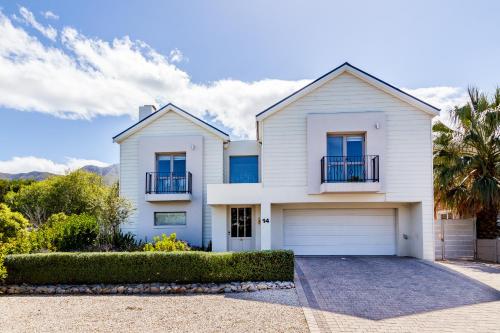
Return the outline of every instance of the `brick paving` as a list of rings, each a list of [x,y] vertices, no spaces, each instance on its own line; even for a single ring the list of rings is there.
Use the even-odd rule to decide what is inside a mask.
[[[409,258],[393,257],[297,257],[297,275],[309,307],[313,310],[318,332],[495,332],[500,332],[500,290],[496,289],[500,282],[500,267],[483,267],[478,263],[470,263],[466,265],[455,263],[435,264]]]

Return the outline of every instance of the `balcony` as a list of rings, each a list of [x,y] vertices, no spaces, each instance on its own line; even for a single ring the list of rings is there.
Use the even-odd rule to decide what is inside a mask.
[[[380,191],[379,166],[379,155],[362,155],[360,156],[324,156],[321,160],[321,184],[320,193],[349,192],[376,192]]]
[[[191,201],[192,185],[192,174],[189,172],[181,174],[177,173],[151,172],[147,172],[146,177],[145,200],[149,202],[176,201]]]

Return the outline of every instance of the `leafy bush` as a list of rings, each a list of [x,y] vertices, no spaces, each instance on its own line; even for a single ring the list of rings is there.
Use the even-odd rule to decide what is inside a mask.
[[[63,176],[54,176],[42,181],[36,182],[26,186],[22,186],[17,192],[13,191],[8,192],[5,196],[5,201],[14,209],[22,213],[34,226],[39,226],[46,222],[49,216],[61,212],[68,215],[73,214],[88,214],[98,217],[102,212],[106,195],[108,188],[104,185],[102,177],[82,170],[78,170]]]
[[[134,235],[130,233],[122,233],[121,231],[117,233],[109,235],[99,235],[95,244],[94,249],[97,251],[107,252],[112,251],[142,251],[144,246],[144,242],[136,239]]]
[[[93,247],[98,235],[98,226],[96,218],[92,216],[84,214],[80,215],[72,215],[68,216],[63,213],[59,213],[51,216],[47,222],[47,226],[41,229],[49,249],[56,249],[61,251],[87,250]]]
[[[0,251],[0,283],[3,283],[7,275],[7,270],[3,263],[5,255],[3,254],[1,248]]]
[[[27,228],[29,227],[29,223],[23,216],[23,215],[17,212],[12,212],[8,206],[4,204],[0,203],[0,243],[5,243],[17,237],[21,234],[27,232]]]
[[[0,249],[4,254],[23,253],[28,253],[33,249],[32,239],[32,235],[29,230],[30,224],[19,212],[12,212],[8,206],[4,204],[0,204]]]
[[[5,263],[8,272],[7,283],[17,284],[22,283],[40,284],[117,283],[175,282],[179,283],[247,281],[257,281],[274,280],[289,281],[293,280],[294,266],[294,256],[292,251],[279,250],[229,253],[220,253],[196,252],[118,252],[60,253],[47,253],[12,255],[6,256]]]
[[[149,252],[158,251],[170,252],[175,251],[189,251],[190,249],[186,242],[182,241],[176,239],[176,233],[172,233],[167,237],[164,233],[160,236],[154,236],[154,242],[145,244],[144,251],[151,251]]]
[[[18,212],[12,212],[8,206],[0,202],[0,281],[5,277],[6,271],[3,265],[3,260],[6,254],[21,253],[27,253],[31,251],[33,246],[31,242],[31,234],[28,229],[30,226],[29,222]]]

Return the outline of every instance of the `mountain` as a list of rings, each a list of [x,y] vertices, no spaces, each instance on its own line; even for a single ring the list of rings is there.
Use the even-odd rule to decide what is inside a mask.
[[[49,177],[54,175],[54,174],[47,172],[31,171],[33,172],[23,173],[14,174],[4,173],[0,173],[0,179],[16,180],[21,179],[33,179],[37,181],[46,179]]]
[[[114,164],[107,167],[101,167],[90,165],[82,167],[81,170],[83,170],[100,175],[103,177],[104,181],[107,185],[110,185],[119,180],[119,164]]]
[[[80,169],[93,173],[97,174],[103,177],[104,181],[108,186],[119,180],[119,164],[115,164],[105,167],[100,167],[92,165],[85,166]],[[31,171],[33,172],[13,174],[5,173],[0,173],[0,179],[7,179],[11,180],[24,179],[33,179],[38,181],[46,179],[51,176],[54,176],[54,174],[47,172]]]

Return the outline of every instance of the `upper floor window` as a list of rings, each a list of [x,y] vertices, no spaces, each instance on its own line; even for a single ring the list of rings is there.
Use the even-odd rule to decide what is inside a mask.
[[[188,192],[188,181],[186,173],[186,153],[171,153],[169,154],[156,154],[156,171],[154,179],[155,185],[155,193],[171,193]]]
[[[172,173],[178,175],[185,175],[186,171],[186,153],[171,153],[169,154],[157,154],[156,161],[156,172],[161,173],[167,174]]]
[[[363,181],[370,177],[367,173],[367,161],[364,155],[364,135],[339,135],[329,134],[327,137],[327,155],[325,159],[326,165],[326,170],[323,175],[330,182]]]
[[[364,153],[364,135],[339,135],[329,134],[327,137],[327,156],[362,156]]]
[[[230,176],[229,183],[259,183],[258,166],[258,156],[230,156],[230,164],[229,166]]]

